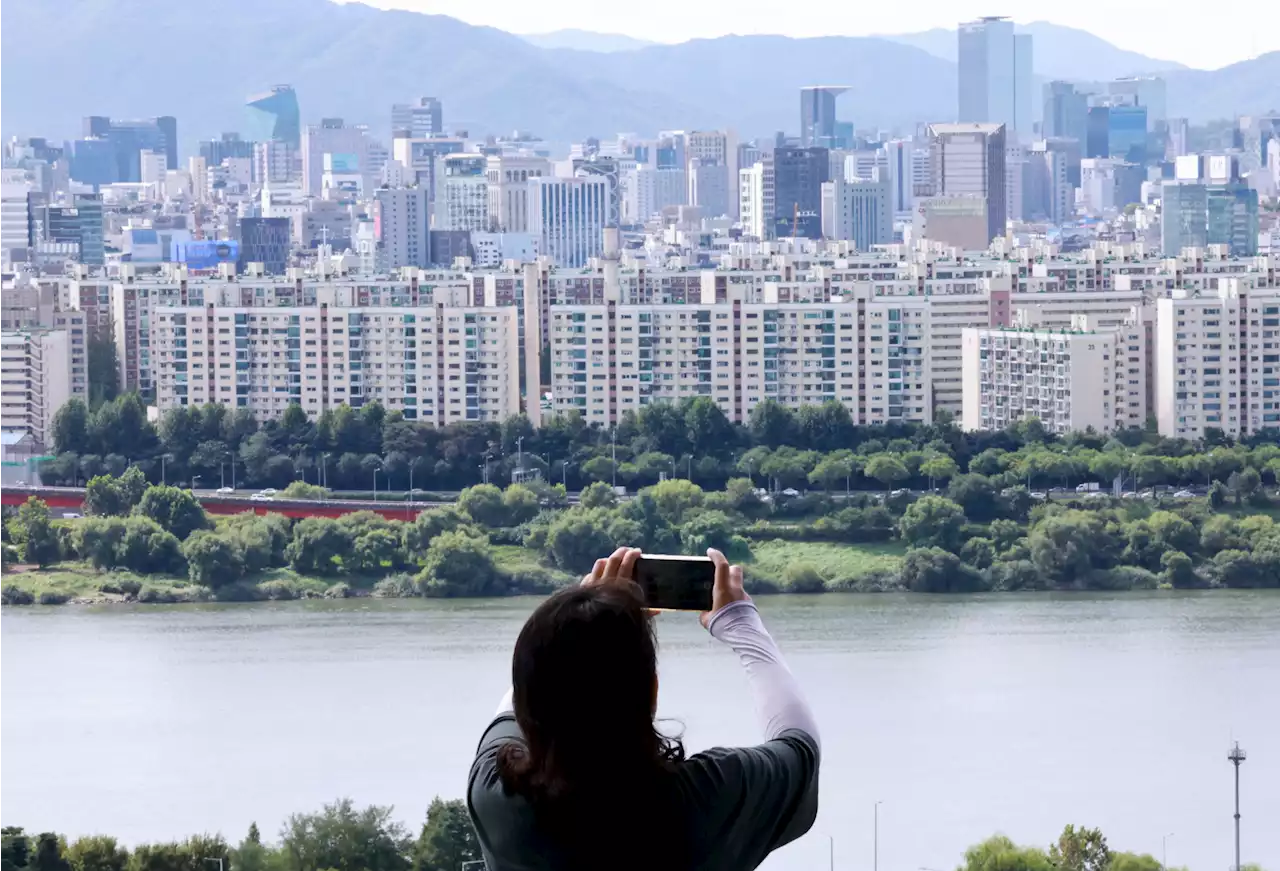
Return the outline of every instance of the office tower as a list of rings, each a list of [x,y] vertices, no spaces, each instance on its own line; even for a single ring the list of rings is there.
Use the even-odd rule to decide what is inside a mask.
[[[1258,254],[1259,225],[1259,200],[1258,191],[1241,182],[1209,185],[1206,192],[1206,239],[1209,245],[1224,244],[1229,246],[1230,254],[1235,257],[1250,257]]]
[[[621,219],[622,205],[622,183],[620,162],[612,156],[602,155],[597,152],[590,157],[572,158],[573,176],[578,177],[603,179],[606,184],[606,226],[617,227]],[[674,194],[677,203],[683,203],[687,194],[687,183],[685,179],[684,136],[680,134],[674,137],[668,136],[655,152],[658,157],[657,169],[667,171],[668,185],[679,192]]]
[[[412,104],[393,104],[391,112],[391,129],[393,138],[401,138],[420,139],[443,135],[442,103],[436,97],[420,97]]]
[[[250,97],[247,104],[249,119],[249,138],[261,142],[276,140],[289,144],[296,152],[301,146],[301,127],[299,106],[295,90],[289,85],[275,85],[270,91]]]
[[[193,156],[188,158],[188,171],[191,181],[191,186],[193,198],[197,203],[204,202],[209,198],[209,166],[206,158],[202,156]]]
[[[551,175],[551,163],[546,157],[504,154],[487,156],[486,174],[488,185],[490,223],[501,233],[527,233],[529,226],[529,194],[528,179]]]
[[[252,173],[253,179],[261,185],[286,183],[294,179],[295,149],[284,140],[268,140],[254,143],[254,156]]]
[[[115,144],[105,139],[89,138],[77,140],[72,143],[72,154],[70,177],[75,181],[92,186],[95,191],[103,185],[113,184],[121,180],[116,148]]]
[[[1154,130],[1165,124],[1167,117],[1166,81],[1159,77],[1149,76],[1142,77],[1119,78],[1108,83],[1108,93],[1123,102],[1144,107],[1146,111],[1147,130]]]
[[[828,148],[836,145],[836,97],[848,90],[852,86],[817,85],[802,87],[800,94],[801,114],[800,143],[801,147],[819,146]]]
[[[430,205],[425,187],[379,189],[375,196],[374,214],[377,231],[377,267],[379,272],[387,272],[405,266],[425,267],[431,263],[429,232]]]
[[[723,163],[703,163],[701,159],[695,158],[690,160],[688,172],[688,203],[699,208],[705,217],[733,216],[738,211],[730,205],[736,202],[736,197],[732,197],[729,187],[729,167]]]
[[[1012,21],[999,17],[986,17],[975,21],[963,23],[958,27],[958,117],[961,122],[1004,124],[1010,139],[1032,133],[1032,41],[1029,35],[1015,34]]]
[[[915,150],[914,143],[909,140],[892,140],[882,145],[885,172],[890,188],[890,208],[895,214],[910,212],[914,200],[914,190],[915,176],[913,163]]]
[[[1233,257],[1255,256],[1258,252],[1258,192],[1240,180],[1237,163],[1230,154],[1180,157],[1176,169],[1179,178],[1161,185],[1161,243],[1165,256],[1177,256],[1185,247],[1203,248],[1208,245],[1227,245]]]
[[[985,203],[987,225],[987,242],[1005,233],[1007,216],[1005,152],[1006,148],[1006,131],[1003,124],[954,123],[929,125],[933,194],[942,197],[977,197]]]
[[[126,182],[137,182],[141,180],[141,153],[145,150],[164,154],[166,170],[179,168],[176,119],[171,116],[164,116],[141,120],[116,121],[104,116],[89,116],[84,119],[84,139],[103,140],[110,144],[115,160],[115,181]]]
[[[1046,139],[1076,139],[1083,147],[1086,137],[1086,123],[1088,111],[1088,94],[1076,90],[1072,83],[1061,81],[1054,81],[1044,85],[1044,105],[1042,127],[1042,136]]]
[[[1148,128],[1146,107],[1139,105],[1118,105],[1112,104],[1107,111],[1108,124],[1107,131],[1109,156],[1132,163],[1143,164],[1146,159],[1146,140]]]
[[[163,198],[163,185],[166,172],[166,158],[164,154],[145,150],[140,153],[140,174],[139,181],[143,184],[157,185],[157,193]]]
[[[764,157],[764,205],[766,212],[765,232],[770,239],[793,237],[817,239],[822,235],[821,209],[822,205],[822,184],[829,180],[828,149],[820,147],[799,148],[783,145]]]
[[[529,232],[537,236],[539,250],[559,267],[581,267],[591,258],[601,255],[603,248],[603,233],[609,213],[609,193],[607,179],[598,176],[571,178],[545,177],[529,179]]]
[[[1189,121],[1185,118],[1173,118],[1168,120],[1168,136],[1165,160],[1173,160],[1189,153]]]
[[[207,165],[211,167],[220,165],[225,158],[253,158],[254,143],[241,139],[240,134],[235,132],[224,132],[219,139],[207,140],[201,142],[199,146],[199,154],[207,161]]]
[[[1029,157],[1028,149],[1018,144],[1007,144],[1005,153],[1006,192],[1005,190],[1006,216],[1007,220],[1017,222],[1026,221],[1029,217],[1026,200],[1028,191]]]
[[[240,242],[238,271],[244,272],[249,263],[262,263],[265,274],[272,275],[283,274],[288,266],[291,247],[291,220],[287,217],[255,217],[239,219]]]
[[[342,118],[324,118],[319,125],[309,125],[303,130],[301,148],[303,192],[309,196],[320,196],[325,154],[349,156],[353,158],[360,172],[364,174],[369,172],[367,155],[368,145],[366,128],[345,126]],[[366,186],[372,188],[377,173],[365,178]]]
[[[893,241],[891,190],[888,180],[837,178],[822,185],[822,234],[826,239],[854,241],[858,251],[870,251],[874,245],[889,244]]]
[[[1064,224],[1074,215],[1074,186],[1068,181],[1068,160],[1064,152],[1054,150],[1046,140],[1034,143],[1029,156],[1029,184],[1028,207],[1031,219],[1042,217],[1054,224]]]
[[[426,190],[429,202],[434,202],[437,190],[437,167],[438,159],[449,154],[460,153],[465,150],[465,140],[457,138],[436,138],[422,139],[398,137],[393,140],[391,157],[405,167],[410,177],[409,182]]]
[[[434,228],[440,230],[456,230],[485,232],[490,230],[489,196],[486,172],[488,160],[484,154],[452,154],[441,158],[440,187],[434,210]]]
[[[744,235],[753,239],[760,240],[765,239],[764,166],[763,162],[757,162],[751,166],[740,169],[738,190],[740,221]]]
[[[1111,156],[1110,137],[1110,105],[1093,105],[1088,108],[1086,119],[1086,135],[1083,156],[1087,158],[1106,158]]]
[[[66,250],[81,263],[93,266],[105,265],[103,209],[101,196],[97,194],[74,194],[67,202],[40,207],[38,249],[42,245],[53,246],[52,250]]]

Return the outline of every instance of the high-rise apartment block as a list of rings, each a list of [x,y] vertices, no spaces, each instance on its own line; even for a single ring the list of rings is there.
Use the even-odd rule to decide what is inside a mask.
[[[374,209],[378,248],[378,270],[385,273],[406,266],[426,267],[430,264],[429,227],[430,208],[426,189],[422,187],[392,189],[386,188],[376,191]]]
[[[889,182],[878,178],[846,180],[839,178],[822,185],[822,224],[823,236],[828,239],[853,241],[859,251],[870,251],[873,246],[889,244],[893,241],[893,217]]]
[[[1048,432],[1059,434],[1090,429],[1101,432],[1143,427],[1147,421],[1148,325],[1140,308],[1118,328],[1100,329],[1097,318],[1086,314],[1073,315],[1068,329],[1047,329],[1040,325],[1037,308],[1021,309],[1011,327],[963,330],[963,427],[968,430],[1000,430],[1029,418],[1037,418]]]
[[[1032,71],[1032,41],[1029,35],[1015,33],[1013,23],[1005,18],[986,17],[975,21],[963,23],[958,27],[958,121],[963,122],[1001,124],[1009,131],[1009,139],[1029,136],[1032,131],[1033,76]]]
[[[440,163],[434,225],[436,229],[484,232],[490,230],[491,220],[489,209],[490,201],[487,178],[488,158],[481,154],[460,153],[441,157]]]
[[[25,432],[46,449],[51,448],[53,419],[59,408],[72,398],[88,399],[87,336],[82,312],[59,312],[50,317],[48,326],[30,326],[0,333],[0,414],[5,432]]]

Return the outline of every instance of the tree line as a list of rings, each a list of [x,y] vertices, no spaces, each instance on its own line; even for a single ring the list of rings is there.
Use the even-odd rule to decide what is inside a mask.
[[[701,397],[629,411],[613,430],[587,424],[577,412],[552,418],[536,430],[522,414],[503,421],[458,423],[437,429],[374,403],[326,410],[313,422],[295,403],[278,419],[258,422],[248,409],[214,404],[169,409],[153,424],[137,394],[124,394],[91,409],[75,398],[56,413],[52,428],[53,459],[40,467],[44,483],[72,485],[138,465],[149,481],[281,488],[298,479],[337,490],[458,490],[478,482],[509,483],[519,467],[575,491],[596,480],[638,489],[667,477],[689,478],[709,490],[722,489],[729,479],[742,475],[774,488],[859,489],[925,485],[964,471],[1014,471],[1033,488],[1094,479],[1106,485],[1119,475],[1144,486],[1204,484],[1250,467],[1273,481],[1280,470],[1280,450],[1269,431],[1237,445],[1215,430],[1202,442],[1163,438],[1148,430],[1125,430],[1109,436],[1086,431],[1058,438],[1032,419],[1005,431],[965,433],[944,418],[933,424],[855,425],[846,407],[834,401],[793,410],[769,399],[754,407],[747,425],[731,422],[710,398]]]
[[[54,832],[28,833],[17,827],[5,827],[0,836],[0,871],[208,871],[220,865],[224,871],[457,871],[463,862],[481,859],[478,841],[462,800],[432,800],[423,824],[415,836],[393,817],[393,808],[381,806],[357,807],[348,798],[337,801],[316,812],[291,815],[281,828],[278,843],[264,841],[256,824],[251,824],[245,837],[234,847],[221,835],[199,834],[180,841],[141,844],[129,849],[112,836],[97,835],[71,839]]]

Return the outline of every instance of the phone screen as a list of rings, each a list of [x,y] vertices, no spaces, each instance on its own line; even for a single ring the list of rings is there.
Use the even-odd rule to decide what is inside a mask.
[[[647,608],[673,610],[710,611],[713,603],[714,565],[708,557],[641,554],[635,565],[634,574],[636,582],[642,588]]]

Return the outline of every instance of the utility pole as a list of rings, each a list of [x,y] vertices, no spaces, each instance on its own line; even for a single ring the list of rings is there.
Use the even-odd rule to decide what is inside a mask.
[[[1168,833],[1162,836],[1162,848],[1161,871],[1167,871],[1167,839],[1173,836],[1174,833]]]
[[[521,477],[523,477],[523,471],[522,448],[523,436],[517,437],[517,464],[516,468],[517,472],[521,473]]]
[[[612,485],[616,494],[616,477],[617,473],[616,450],[616,427],[611,430],[611,455],[612,477]]]
[[[874,805],[873,809],[874,813],[873,819],[874,823],[873,834],[873,871],[878,871],[878,809],[882,801],[877,800]]]
[[[161,454],[162,474],[162,486],[166,484],[166,454]]]
[[[1233,871],[1240,871],[1241,866],[1240,861],[1240,795],[1239,791],[1240,777],[1240,767],[1246,758],[1246,752],[1240,747],[1238,742],[1235,742],[1227,757],[1234,767],[1235,779],[1235,809],[1234,816],[1235,838],[1235,862]]]

